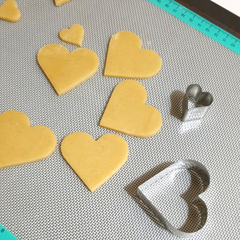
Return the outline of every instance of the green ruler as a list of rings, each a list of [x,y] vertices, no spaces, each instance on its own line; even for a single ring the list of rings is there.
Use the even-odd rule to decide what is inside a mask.
[[[217,26],[202,17],[178,3],[173,0],[147,0],[149,1],[166,11],[196,29],[228,48],[236,53],[240,55],[240,40],[234,36]]]
[[[0,224],[0,240],[18,240],[15,236],[10,233],[5,227]]]

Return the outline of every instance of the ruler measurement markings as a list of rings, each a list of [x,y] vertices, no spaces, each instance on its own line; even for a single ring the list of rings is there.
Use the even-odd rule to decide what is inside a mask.
[[[149,1],[181,20],[214,40],[235,52],[239,54],[240,54],[240,41],[234,36],[212,23],[197,14],[178,3],[173,0],[147,0]]]
[[[15,236],[10,233],[5,227],[0,224],[0,239],[3,240],[18,240]]]

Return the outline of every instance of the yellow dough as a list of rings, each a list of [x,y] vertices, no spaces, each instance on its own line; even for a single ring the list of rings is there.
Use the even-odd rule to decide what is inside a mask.
[[[82,43],[84,34],[84,30],[82,26],[78,24],[75,24],[71,26],[70,29],[63,29],[59,32],[59,36],[62,41],[78,46],[82,46]]]
[[[45,74],[54,88],[58,95],[61,95],[72,89],[78,85],[82,83],[91,77],[97,72],[99,64],[98,56],[92,50],[84,48],[80,48],[73,51],[69,53],[65,47],[61,45],[57,44],[49,44],[40,49],[37,56],[38,63]]]
[[[0,115],[0,168],[3,168],[23,164],[34,162],[48,157],[54,152],[57,143],[55,135],[49,128],[42,126],[37,126],[31,127],[30,122],[27,116],[22,113],[18,111],[11,110],[4,112]]]
[[[130,135],[144,138],[149,137],[154,135],[161,129],[162,123],[162,118],[160,113],[157,109],[152,106],[146,105],[145,103],[147,99],[147,93],[144,87],[139,82],[132,80],[125,80],[118,84],[115,88],[111,96],[100,122],[100,126],[116,131]]]
[[[92,193],[103,184],[121,168],[126,161],[128,156],[128,146],[125,140],[121,137],[117,135],[113,134],[107,134],[102,136],[96,141],[89,134],[82,132],[77,132],[69,135],[63,139],[61,146],[61,151],[64,158],[75,172],[88,188]]]
[[[106,62],[104,73],[104,76],[126,78],[134,78],[139,79],[152,77],[160,71],[162,63],[161,59],[157,53],[151,50],[141,49],[142,43],[140,38],[135,34],[131,32],[127,31],[121,31],[112,36],[109,44]]]
[[[21,14],[18,8],[18,7],[17,3],[13,0],[6,0],[0,7],[0,19],[7,21],[13,22],[17,22],[21,17]]]
[[[54,0],[56,6],[59,6],[67,2],[68,2],[72,0]]]

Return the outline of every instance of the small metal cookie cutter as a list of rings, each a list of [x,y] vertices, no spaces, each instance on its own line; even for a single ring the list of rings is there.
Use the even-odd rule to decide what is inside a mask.
[[[182,111],[183,115],[182,119],[183,121],[187,121],[198,120],[204,117],[209,108],[213,101],[213,99],[212,95],[208,92],[202,92],[202,91],[201,87],[197,84],[191,84],[187,89],[182,102]]]
[[[148,180],[138,187],[137,192],[137,196],[139,199],[150,211],[161,223],[165,229],[169,231],[176,236],[181,237],[189,237],[199,230],[205,225],[207,218],[207,208],[203,200],[202,200],[197,196],[206,190],[210,182],[210,178],[207,169],[199,162],[191,160],[181,160],[171,165]]]

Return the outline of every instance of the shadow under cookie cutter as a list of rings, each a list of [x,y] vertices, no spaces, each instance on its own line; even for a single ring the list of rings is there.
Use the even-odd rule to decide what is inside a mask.
[[[202,92],[202,91],[201,87],[197,84],[193,84],[189,85],[184,96],[182,103],[182,121],[189,121],[202,119],[204,117],[213,101],[213,99],[212,95],[208,92]]]
[[[148,180],[138,187],[137,192],[137,196],[142,203],[150,210],[166,229],[176,236],[181,237],[189,237],[199,230],[205,225],[207,218],[207,208],[205,203],[200,199],[198,195],[202,193],[208,188],[210,181],[210,177],[208,172],[206,168],[200,163],[196,161],[192,160],[182,160],[173,164],[157,174]],[[188,190],[180,196],[185,200],[188,206],[188,210],[193,209],[194,211],[190,218],[187,218],[182,226],[178,228],[171,223],[166,218],[159,210],[154,203],[154,199],[158,199],[155,195],[159,194],[161,187],[164,183],[163,179],[169,178],[170,182],[179,171],[187,171],[193,175],[200,183],[198,192],[194,196],[194,187],[190,186]],[[161,199],[160,202],[161,205]]]

